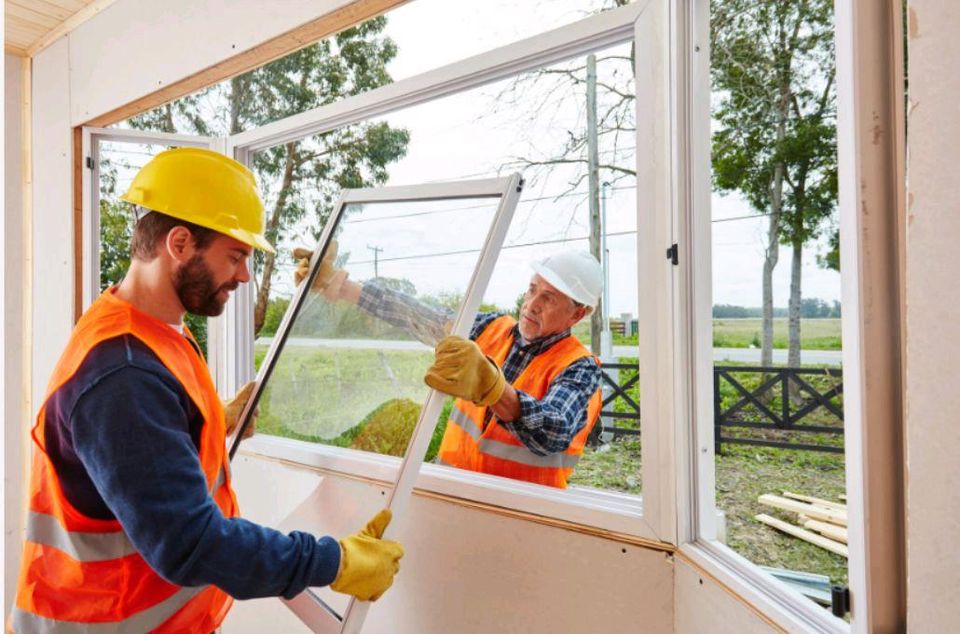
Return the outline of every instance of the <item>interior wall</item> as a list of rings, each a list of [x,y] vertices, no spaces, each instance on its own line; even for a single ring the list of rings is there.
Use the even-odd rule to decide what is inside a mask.
[[[284,0],[281,11],[269,4],[252,0],[209,0],[201,3],[191,0],[165,0],[162,4],[151,0],[118,0],[69,34],[71,65],[70,79],[70,125],[76,126],[170,84],[339,8],[356,3],[352,0]]]
[[[740,600],[733,596],[722,587],[685,560],[677,557],[675,561],[675,634],[700,634],[706,632],[714,634],[742,634],[765,633],[776,631]]]
[[[960,443],[960,392],[957,388],[957,361],[960,357],[960,284],[956,275],[960,264],[956,245],[960,242],[960,194],[957,187],[957,166],[960,162],[960,125],[955,113],[960,96],[960,80],[955,67],[960,55],[960,4],[942,0],[910,0],[907,25],[909,57],[907,242],[906,256],[907,356],[906,404],[908,623],[910,632],[954,631],[960,614],[960,605],[954,599],[960,583],[960,551],[955,544],[960,528],[960,463],[957,458]]]
[[[406,549],[395,585],[370,611],[365,629],[372,632],[419,633],[476,632],[673,632],[673,558],[667,553],[457,505],[448,501],[415,495],[394,536]],[[384,488],[373,484],[314,472],[241,454],[233,469],[243,516],[265,524],[342,537],[359,529],[385,502]],[[224,632],[307,631],[276,598],[237,603],[223,628]],[[343,596],[327,591],[322,595],[331,605],[345,607]]]
[[[5,54],[4,75],[4,208],[0,230],[3,258],[0,266],[0,313],[3,317],[3,335],[0,341],[0,384],[2,391],[4,430],[3,442],[6,447],[20,447],[24,423],[21,417],[22,375],[22,300],[23,294],[21,254],[22,208],[22,173],[21,94],[22,64],[29,63],[17,56]],[[22,487],[20,473],[23,460],[17,451],[3,454],[3,526],[4,544],[0,559],[4,572],[4,614],[8,613],[17,577],[17,564],[22,533],[21,528]]]

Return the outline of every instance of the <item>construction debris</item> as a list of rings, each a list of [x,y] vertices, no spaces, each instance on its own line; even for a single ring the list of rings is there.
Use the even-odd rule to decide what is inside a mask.
[[[767,494],[759,496],[758,503],[797,514],[798,526],[762,513],[757,515],[755,519],[783,532],[845,557],[848,557],[847,509],[845,504],[785,491],[782,496]]]

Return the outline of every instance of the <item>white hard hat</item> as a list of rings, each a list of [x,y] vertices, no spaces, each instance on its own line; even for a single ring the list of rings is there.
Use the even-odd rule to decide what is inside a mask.
[[[565,251],[558,254],[549,256],[543,260],[531,264],[532,269],[551,285],[576,302],[584,305],[592,309],[596,306],[602,291],[602,273],[600,265],[595,257],[584,251]]]

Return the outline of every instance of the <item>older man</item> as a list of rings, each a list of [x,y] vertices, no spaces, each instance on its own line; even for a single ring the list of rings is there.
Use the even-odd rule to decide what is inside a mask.
[[[601,268],[595,258],[583,251],[566,251],[533,264],[534,272],[523,300],[518,322],[504,313],[482,313],[477,316],[468,339],[443,334],[450,315],[425,306],[414,299],[371,282],[359,284],[348,279],[347,272],[335,266],[336,248],[334,244],[326,253],[312,287],[331,300],[346,300],[432,344],[436,341],[435,360],[425,377],[426,384],[456,398],[438,455],[440,461],[450,466],[563,488],[583,452],[586,440],[599,415],[601,373],[598,361],[571,333],[571,328],[594,310],[602,288]],[[298,284],[306,275],[309,251],[299,250]]]

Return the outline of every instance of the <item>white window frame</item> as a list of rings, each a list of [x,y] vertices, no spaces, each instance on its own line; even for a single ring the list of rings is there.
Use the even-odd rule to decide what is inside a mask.
[[[255,152],[511,77],[522,73],[637,38],[637,19],[658,2],[643,0],[497,49],[227,138],[225,152],[248,166]],[[426,491],[462,498],[632,536],[640,541],[675,543],[670,457],[659,448],[659,439],[669,437],[671,420],[643,402],[659,391],[659,374],[651,368],[650,350],[640,348],[639,357],[644,392],[642,398],[643,495],[639,496],[584,489],[562,491],[523,482],[424,465],[415,486]],[[397,461],[338,448],[280,438],[256,436],[244,442],[240,451],[248,454],[291,461],[317,469],[374,480],[395,480]],[[229,303],[215,338],[221,367],[218,383],[226,393],[253,377],[252,289],[246,288]],[[661,294],[656,301],[640,305],[640,320],[659,320],[666,296]],[[638,227],[652,224],[652,217],[667,213],[663,208],[638,203]],[[664,245],[656,244],[655,253],[662,253]]]
[[[679,180],[674,184],[673,228],[681,245],[679,271],[673,288],[676,332],[673,356],[677,410],[676,447],[679,556],[711,575],[786,631],[863,632],[900,629],[905,622],[902,567],[902,534],[882,522],[866,523],[868,507],[879,517],[902,514],[902,491],[890,474],[889,459],[898,460],[899,349],[887,343],[898,338],[896,206],[903,206],[903,78],[899,3],[860,3],[838,0],[836,12],[839,158],[844,350],[846,467],[850,537],[848,563],[852,610],[849,624],[785,585],[715,539],[715,477],[712,387],[712,372],[710,161],[709,0],[675,1],[670,21],[671,45],[671,94],[678,104],[689,104],[689,109],[673,108],[674,154]],[[878,148],[873,135],[876,126],[892,131]],[[870,306],[863,305],[864,288],[872,287]],[[860,214],[861,199],[869,199],[871,212]],[[871,412],[871,435],[865,434],[864,419]],[[867,234],[874,237],[867,251],[861,244]],[[868,570],[885,578],[871,580]]]
[[[99,258],[100,250],[99,214],[100,194],[100,143],[105,142],[127,143],[142,145],[148,145],[202,147],[222,151],[222,140],[212,137],[134,130],[90,127],[83,127],[82,132],[82,153],[85,162],[82,178],[82,261],[84,265],[82,280],[82,306],[84,310],[99,296],[100,274]]]

